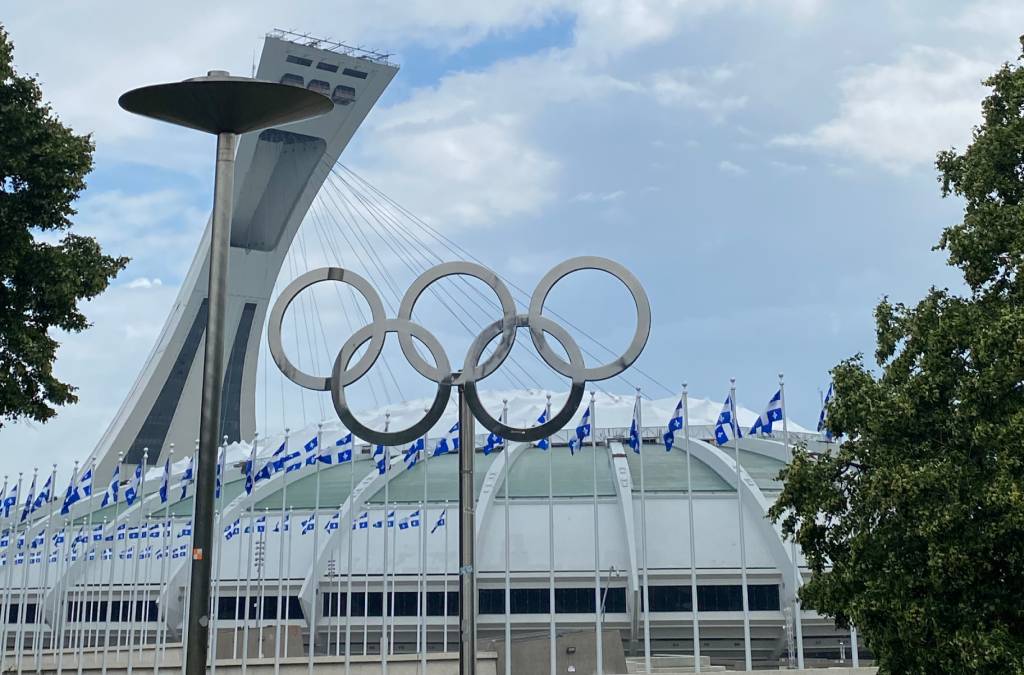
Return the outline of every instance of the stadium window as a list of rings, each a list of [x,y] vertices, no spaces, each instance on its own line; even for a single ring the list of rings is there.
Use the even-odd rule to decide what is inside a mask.
[[[328,82],[321,80],[313,79],[307,84],[307,89],[326,96],[330,95],[330,86]]]
[[[347,105],[355,100],[356,89],[345,85],[338,85],[335,88],[331,98],[334,103],[341,105]]]
[[[293,86],[304,87],[304,78],[300,75],[289,73],[285,73],[281,78],[280,83],[289,85]]]
[[[605,613],[626,613],[626,595],[625,588],[619,587],[615,588],[602,589],[603,599],[603,609]]]
[[[342,71],[344,75],[360,79],[366,79],[368,75],[366,72],[361,71],[349,68],[346,68]]]
[[[511,589],[510,600],[511,614],[545,614],[549,612],[549,594],[548,589],[540,588],[534,589]]]
[[[555,588],[555,613],[594,613],[595,603],[594,592],[593,588]]]
[[[742,611],[742,598],[741,585],[708,585],[698,587],[698,610],[712,612],[719,611]]]
[[[487,614],[505,614],[504,601],[504,589],[480,589],[478,593],[479,611],[480,615]]]
[[[778,585],[748,585],[748,605],[750,610],[755,611],[778,611],[780,608],[780,602],[779,589]]]
[[[367,603],[366,594],[362,592],[354,592],[352,595],[352,601],[351,606],[352,616],[367,616],[380,617],[383,613],[383,607],[382,594],[379,592],[370,592],[369,597],[368,608]]]
[[[330,617],[345,616],[347,605],[345,593],[329,592],[323,593],[323,616]]]
[[[395,592],[392,598],[389,594],[389,614],[399,617],[414,617],[418,615],[418,593],[414,591],[403,591],[399,592]]]
[[[311,59],[294,55],[286,55],[286,62],[308,67],[312,65],[312,61]]]
[[[325,62],[321,61],[317,63],[316,69],[322,70],[333,73],[338,71],[338,65]]]
[[[277,597],[272,597],[268,596],[263,598],[262,605],[262,619],[277,619],[277,607],[278,609]],[[344,611],[344,603],[342,607]]]
[[[650,586],[649,591],[651,612],[677,612],[692,611],[690,588],[685,586]]]
[[[285,620],[292,619],[304,619],[304,615],[298,597],[294,596],[289,596],[284,607],[283,617]],[[273,616],[268,618],[276,618],[276,604],[275,606],[275,612]],[[264,613],[266,617],[266,611]]]

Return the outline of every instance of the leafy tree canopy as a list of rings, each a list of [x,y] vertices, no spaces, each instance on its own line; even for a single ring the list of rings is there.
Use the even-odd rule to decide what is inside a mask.
[[[53,366],[58,343],[50,333],[51,328],[78,333],[90,325],[77,306],[80,300],[92,298],[106,289],[111,279],[128,263],[127,258],[105,256],[95,239],[70,233],[73,203],[85,186],[85,177],[92,168],[93,143],[90,137],[77,135],[61,123],[43,99],[37,80],[14,72],[12,44],[4,27],[0,25],[0,219],[0,422],[24,418],[43,422],[55,414],[54,407],[76,402],[75,387],[54,377]]]
[[[1024,673],[1024,275],[1024,56],[984,80],[991,92],[982,104],[983,118],[965,152],[943,151],[937,157],[942,196],[958,196],[965,204],[963,221],[945,229],[936,248],[947,251],[949,263],[962,271],[967,291],[959,295],[934,287],[913,307],[884,300],[875,309],[878,369],[869,369],[858,355],[833,369],[835,396],[828,409],[829,429],[847,439],[822,454],[800,449],[784,473],[785,487],[771,514],[801,545],[813,575],[800,594],[805,605],[835,618],[840,625],[855,624],[887,673]]]

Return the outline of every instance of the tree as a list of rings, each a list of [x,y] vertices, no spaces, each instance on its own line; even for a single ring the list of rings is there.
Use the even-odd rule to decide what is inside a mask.
[[[73,203],[85,186],[85,177],[91,169],[94,145],[89,135],[76,135],[59,121],[48,104],[42,102],[42,95],[36,79],[17,74],[12,66],[13,48],[6,30],[0,25],[0,222],[0,422],[26,418],[43,422],[55,414],[54,407],[76,402],[75,386],[59,381],[52,372],[58,341],[49,333],[53,329],[79,333],[90,325],[77,306],[80,300],[96,297],[128,262],[127,258],[106,256],[95,239],[70,233]]]
[[[785,486],[770,515],[801,545],[813,575],[800,594],[804,605],[834,618],[841,626],[856,625],[886,673],[1024,673],[1024,199],[1024,54],[1016,65],[1006,64],[983,83],[992,90],[982,104],[983,118],[965,152],[941,151],[936,162],[943,197],[954,195],[965,202],[963,221],[944,230],[936,248],[948,252],[948,263],[960,269],[967,287],[961,295],[933,287],[913,308],[884,299],[875,310],[877,344],[874,373],[858,355],[833,368],[835,396],[828,410],[829,429],[847,440],[822,453],[799,449],[783,475]]]

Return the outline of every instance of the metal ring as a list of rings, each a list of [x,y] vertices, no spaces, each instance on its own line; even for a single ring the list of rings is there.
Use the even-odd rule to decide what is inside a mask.
[[[353,435],[370,443],[392,447],[411,442],[425,435],[440,419],[444,412],[450,397],[451,383],[450,367],[446,354],[437,339],[423,327],[413,322],[402,319],[386,319],[380,322],[365,326],[352,335],[344,344],[335,360],[332,370],[332,401],[340,420]],[[368,341],[375,340],[379,334],[382,340],[389,333],[413,336],[420,340],[427,348],[435,360],[438,371],[450,373],[439,382],[433,403],[423,418],[405,429],[394,431],[377,431],[362,424],[350,410],[345,397],[345,387],[361,378],[369,369],[359,369],[365,357],[352,369],[348,369],[348,364],[357,350]]]
[[[480,401],[477,390],[477,380],[468,380],[463,383],[466,401],[475,418],[487,429],[507,440],[518,442],[533,442],[549,437],[569,423],[577,410],[585,392],[586,380],[573,378],[568,398],[562,408],[546,422],[534,427],[524,428],[513,427],[493,418]],[[564,348],[576,370],[582,372],[584,363],[582,354],[577,344],[566,330],[551,320],[541,316],[536,318],[541,330],[552,335]],[[484,329],[471,345],[467,353],[466,360],[467,365],[475,364],[488,344],[501,333],[501,322],[494,322]],[[533,319],[525,315],[516,315],[516,327],[533,326]]]
[[[609,259],[592,256],[582,256],[567,260],[555,266],[539,282],[531,298],[529,309],[529,324],[531,338],[542,359],[559,374],[574,379],[580,378],[587,381],[599,381],[611,378],[625,371],[642,353],[650,334],[651,312],[649,300],[638,279],[623,266]],[[548,345],[539,321],[542,316],[545,301],[553,286],[561,279],[571,273],[587,269],[592,269],[606,272],[621,281],[630,293],[636,306],[637,320],[636,329],[630,344],[622,355],[613,361],[594,367],[580,367],[564,361]]]
[[[352,271],[335,267],[324,267],[304,273],[291,282],[283,291],[274,305],[269,320],[268,344],[273,359],[282,373],[290,380],[302,387],[316,391],[329,391],[332,387],[331,378],[311,375],[302,371],[289,360],[283,347],[281,329],[284,316],[289,306],[301,291],[314,284],[325,281],[336,281],[350,285],[358,291],[366,301],[370,309],[371,327],[387,319],[381,298],[366,279]],[[355,367],[365,373],[373,364],[383,349],[385,334],[381,332],[374,332],[370,346]]]
[[[430,268],[415,279],[403,297],[397,315],[399,319],[412,320],[412,314],[416,301],[430,285],[444,277],[456,275],[471,276],[481,281],[493,290],[501,306],[502,317],[499,322],[501,327],[501,340],[493,353],[484,364],[470,366],[464,363],[460,381],[484,379],[495,371],[510,353],[515,340],[516,305],[512,296],[504,283],[493,271],[475,263],[465,262],[446,262]],[[399,340],[403,353],[415,369],[426,376],[425,370],[433,370],[417,353],[408,334],[399,331]]]

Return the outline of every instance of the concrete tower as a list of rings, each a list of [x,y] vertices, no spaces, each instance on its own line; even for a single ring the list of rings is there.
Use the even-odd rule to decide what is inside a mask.
[[[314,119],[243,136],[237,148],[226,339],[226,363],[221,416],[221,433],[231,440],[250,439],[255,431],[255,387],[259,345],[270,296],[291,241],[320,187],[355,132],[399,69],[383,55],[350,48],[344,45],[278,33],[266,37],[256,78],[306,87],[329,95],[337,105],[332,113]],[[105,481],[121,452],[126,464],[141,463],[144,447],[149,449],[149,464],[161,463],[170,443],[189,452],[198,436],[203,355],[207,309],[208,254],[210,227],[209,222],[174,305],[158,339],[130,392],[93,452],[100,481]]]

